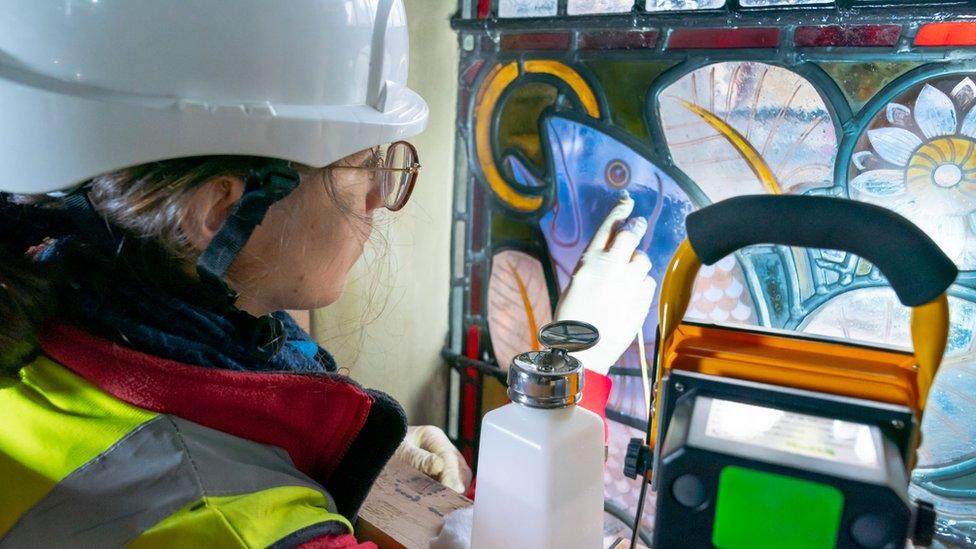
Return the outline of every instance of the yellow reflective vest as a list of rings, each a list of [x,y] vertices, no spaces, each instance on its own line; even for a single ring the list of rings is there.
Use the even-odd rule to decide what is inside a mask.
[[[52,358],[73,344],[97,341],[69,328],[50,353],[40,355],[13,375],[0,376],[0,547],[150,547],[159,546],[240,547],[297,546],[315,539],[351,533],[354,515],[367,489],[402,437],[381,444],[372,468],[349,469],[363,487],[339,505],[321,483],[298,468],[286,450],[203,425],[177,415],[150,410],[122,400]],[[274,405],[266,406],[255,399],[253,416],[241,418],[241,425],[273,421]],[[88,354],[76,369],[86,371],[106,353],[135,353],[101,341],[109,347]],[[336,446],[345,451],[337,463],[354,456],[364,441],[347,435]],[[97,380],[123,379],[125,359],[112,361],[109,374]],[[275,374],[278,387],[288,387],[299,375]],[[129,392],[152,400],[152,388],[139,385]],[[367,396],[367,404],[375,404],[375,396],[350,385],[351,394]],[[264,425],[272,431],[295,427],[286,421],[279,425]],[[362,434],[369,421],[368,414],[356,435]],[[349,390],[331,400],[341,403]],[[339,478],[336,485],[350,484],[348,478]],[[333,467],[332,476],[344,474],[342,469]],[[314,395],[330,400],[328,391]],[[204,390],[213,391],[213,386],[202,383]],[[298,440],[296,449],[310,443]]]

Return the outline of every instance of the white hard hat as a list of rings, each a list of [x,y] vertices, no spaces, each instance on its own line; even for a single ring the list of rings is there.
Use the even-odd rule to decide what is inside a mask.
[[[67,190],[99,174],[152,161],[181,157],[228,154],[270,157],[321,167],[359,150],[415,135],[425,127],[429,109],[422,98],[407,87],[408,35],[402,0],[1,0],[0,9],[0,192],[37,193]]]

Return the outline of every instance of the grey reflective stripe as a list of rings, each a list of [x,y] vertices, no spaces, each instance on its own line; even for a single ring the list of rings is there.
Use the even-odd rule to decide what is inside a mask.
[[[199,474],[203,492],[206,496],[222,496],[249,493],[281,486],[304,486],[321,492],[327,499],[330,510],[335,510],[336,506],[330,495],[316,482],[296,469],[287,452],[277,447],[257,443],[178,418],[167,416],[181,435],[194,465]]]
[[[282,486],[305,486],[324,493],[334,511],[335,505],[323,488],[296,469],[285,452],[275,447],[259,444],[171,416],[161,415],[139,426],[106,451],[67,476],[35,506],[25,513],[0,541],[0,548],[48,546],[122,546],[172,514],[205,496],[223,496],[249,493]]]

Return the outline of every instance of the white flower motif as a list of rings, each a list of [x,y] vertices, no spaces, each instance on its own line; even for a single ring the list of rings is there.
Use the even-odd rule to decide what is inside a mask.
[[[955,133],[957,124],[955,105],[947,95],[927,83],[920,93],[916,102],[914,113],[915,120],[925,137],[930,139]]]
[[[952,89],[951,96],[927,83],[919,92],[912,109],[896,101],[886,105],[883,116],[888,125],[867,130],[867,139],[871,149],[855,151],[850,162],[860,174],[849,181],[851,198],[874,202],[894,209],[921,227],[964,269],[976,269],[976,104],[976,83],[965,77]]]

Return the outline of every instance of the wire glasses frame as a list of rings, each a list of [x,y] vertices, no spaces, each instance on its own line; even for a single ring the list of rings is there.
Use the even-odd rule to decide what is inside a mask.
[[[375,172],[378,178],[377,186],[382,204],[389,210],[394,212],[403,208],[412,194],[421,167],[416,149],[413,145],[406,141],[397,141],[388,145],[384,153],[381,147],[377,154],[382,160],[382,165],[374,166],[332,166],[331,169],[341,169],[364,170]]]

